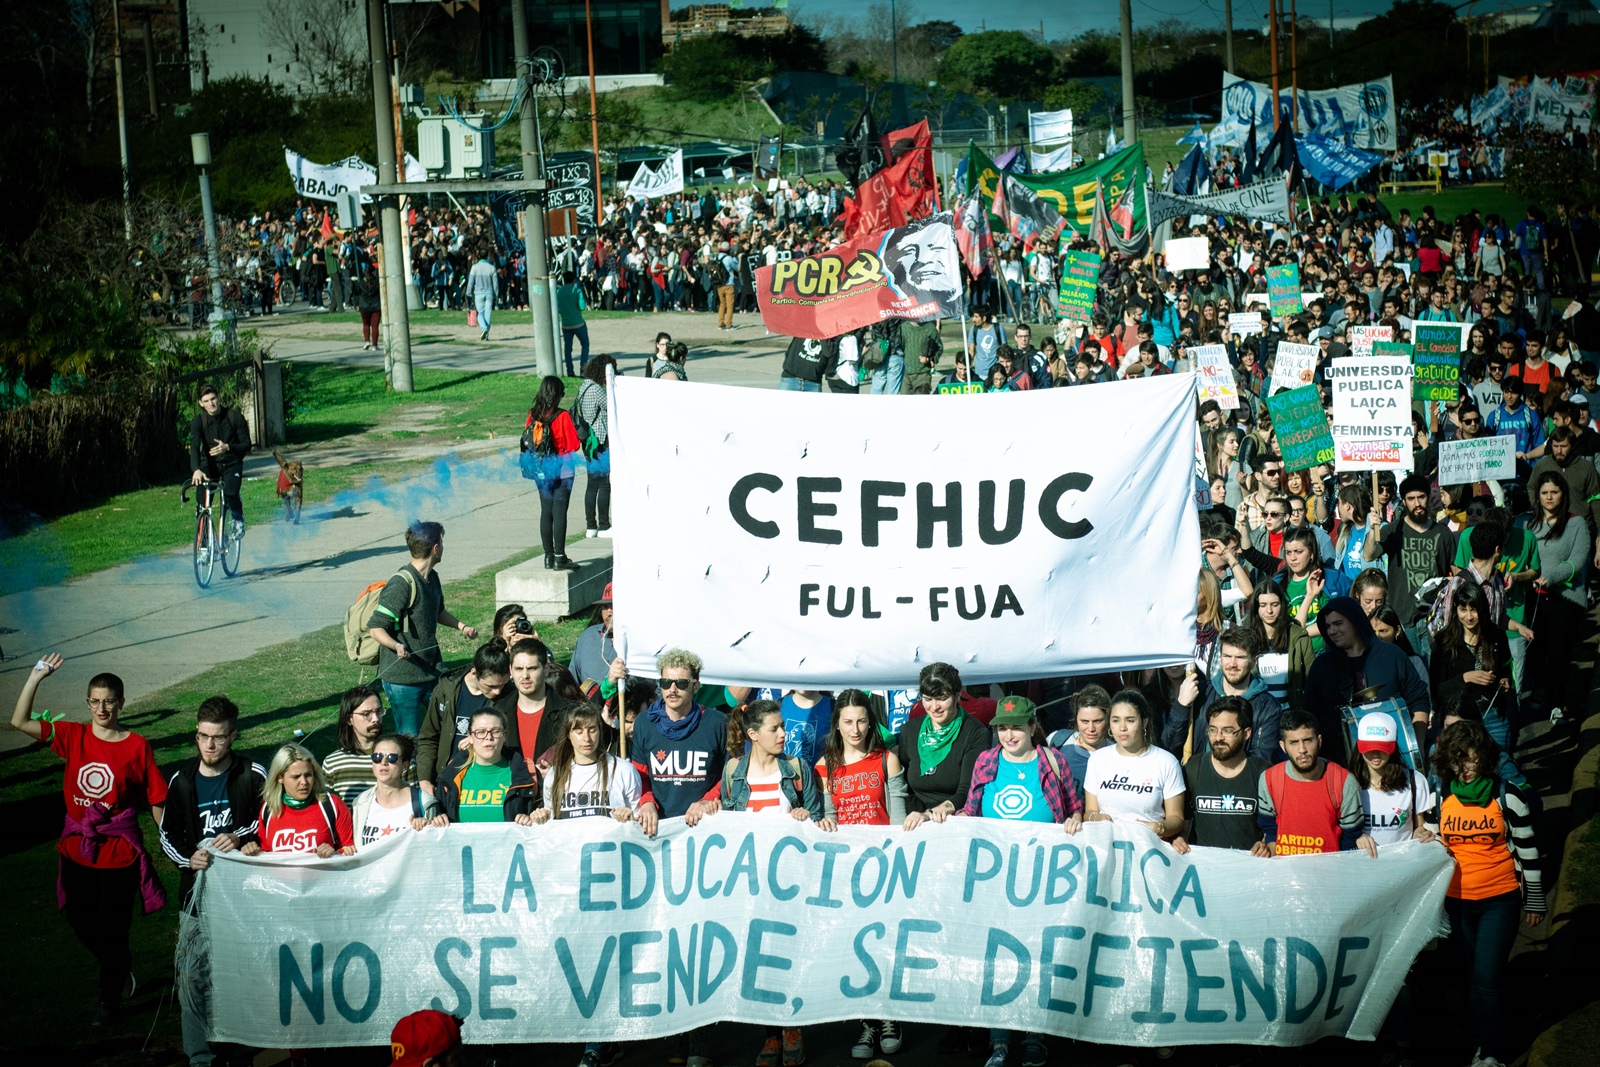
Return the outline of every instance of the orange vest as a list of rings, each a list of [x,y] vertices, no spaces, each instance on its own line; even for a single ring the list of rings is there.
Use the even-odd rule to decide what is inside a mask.
[[[1454,796],[1446,796],[1440,808],[1440,836],[1456,861],[1457,869],[1448,890],[1448,897],[1469,900],[1487,899],[1520,890],[1514,859],[1508,847],[1507,825],[1498,799],[1492,799],[1483,807],[1467,806]]]

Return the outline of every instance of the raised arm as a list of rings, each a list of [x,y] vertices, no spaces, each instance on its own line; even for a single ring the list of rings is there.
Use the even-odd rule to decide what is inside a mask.
[[[36,693],[43,680],[64,664],[63,657],[57,653],[49,653],[38,661],[25,680],[13,711],[11,727],[22,732],[35,741],[43,740],[45,723],[30,718]]]

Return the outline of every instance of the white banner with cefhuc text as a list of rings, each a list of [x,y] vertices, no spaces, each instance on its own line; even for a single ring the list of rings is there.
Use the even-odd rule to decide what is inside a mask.
[[[701,655],[709,681],[811,688],[896,688],[915,684],[922,667],[939,660],[956,664],[967,682],[1054,676],[1182,662],[1193,652],[1198,521],[1189,483],[1196,380],[1185,374],[1078,389],[975,395],[934,410],[920,396],[858,397],[617,378],[610,393],[617,636],[630,674],[654,677],[658,653],[679,646]]]
[[[1056,825],[957,817],[907,833],[886,827],[843,827],[832,833],[776,815],[722,812],[692,828],[670,819],[651,840],[636,825],[589,817],[533,826],[469,823],[396,834],[348,858],[216,855],[179,930],[180,996],[205,1020],[211,1040],[273,1049],[383,1045],[396,1019],[426,1006],[462,1017],[468,1044],[647,1040],[726,1020],[788,1028],[864,1018],[1016,1029],[1126,1046],[1308,1044],[1326,1036],[1374,1039],[1417,952],[1443,929],[1443,902],[1454,866],[1441,844],[1382,847],[1376,859],[1354,852],[1262,859],[1240,851],[1199,847],[1182,856],[1137,824],[1092,823],[1071,837]]]

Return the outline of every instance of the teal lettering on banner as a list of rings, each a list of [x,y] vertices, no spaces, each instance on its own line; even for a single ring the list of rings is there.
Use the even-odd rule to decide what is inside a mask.
[[[1155,1026],[1162,1044],[1307,1044],[1325,1035],[1370,1040],[1420,947],[1440,933],[1451,865],[1443,851],[1414,844],[1389,845],[1379,856],[1257,862],[1239,854],[1200,849],[1182,856],[1138,827],[1095,822],[1070,835],[1047,825],[956,818],[909,833],[897,827],[840,827],[831,832],[793,821],[724,811],[694,829],[665,819],[656,838],[605,818],[522,827],[455,826],[388,838],[358,856],[317,862],[218,854],[200,882],[198,909],[184,916],[180,945],[227,946],[227,955],[196,962],[213,976],[210,1040],[270,1047],[339,1047],[382,1043],[391,1019],[423,1005],[473,1020],[475,1036],[486,1043],[645,1040],[726,1020],[768,1026],[803,1026],[860,1018],[1014,1029],[1106,1043],[1124,1042],[1129,1026]],[[1288,923],[1275,903],[1287,893],[1309,894],[1320,906]],[[250,1010],[262,974],[277,986],[278,1011]],[[1209,909],[1205,891],[1216,877],[1227,887],[1228,908]]]

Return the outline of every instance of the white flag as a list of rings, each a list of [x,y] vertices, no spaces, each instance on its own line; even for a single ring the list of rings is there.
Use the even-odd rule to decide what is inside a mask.
[[[1030,112],[1029,119],[1030,141],[1035,144],[1052,144],[1071,141],[1073,137],[1073,112],[1069,109],[1052,112]]]
[[[629,185],[627,195],[633,198],[652,198],[682,192],[684,188],[683,155],[680,149],[672,153],[654,171],[647,165],[642,165]]]

